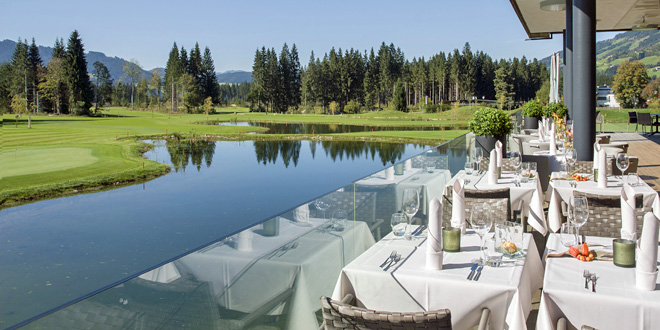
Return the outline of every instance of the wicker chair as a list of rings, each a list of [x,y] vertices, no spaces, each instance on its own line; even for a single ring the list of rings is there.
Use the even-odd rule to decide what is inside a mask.
[[[574,191],[574,196],[586,196],[589,208],[589,217],[587,222],[580,228],[580,233],[588,236],[611,237],[613,238],[620,237],[621,223],[621,203],[620,196],[598,195]],[[638,193],[635,197],[637,207],[637,237],[640,237],[643,223],[643,216],[646,209],[638,206],[643,205],[643,195]]]
[[[637,173],[638,164],[639,160],[638,157],[631,156],[633,157],[629,157],[629,165],[625,172],[626,174],[633,173]],[[616,175],[621,175],[622,173],[621,172],[616,165],[614,160],[613,158],[608,160],[608,169],[610,170],[609,174]]]
[[[574,165],[569,164],[567,165],[568,169],[568,172],[572,173],[574,171],[578,170],[577,174],[585,174],[589,175],[593,174],[593,161],[583,161],[577,160]]]
[[[469,222],[471,211],[474,205],[486,203],[494,219],[508,220],[512,220],[511,213],[510,194],[509,187],[505,188],[488,190],[479,190],[465,189],[464,194],[466,211],[465,209],[466,220]],[[449,226],[451,222],[452,212],[452,201],[453,191],[452,186],[446,186],[442,202],[443,208],[443,226]]]
[[[325,297],[321,297],[322,314],[324,321],[320,329],[331,330],[341,330],[345,329],[358,330],[362,330],[399,329],[403,330],[432,329],[439,329],[441,330],[452,329],[451,320],[451,311],[447,309],[425,312],[388,312],[371,310],[354,306],[349,303],[353,300],[353,295],[349,294],[343,298],[341,302]],[[487,329],[490,316],[490,309],[484,308],[481,313],[481,317],[478,330]]]
[[[629,120],[627,126],[627,131],[628,133],[629,129],[630,124],[635,124],[635,132],[639,131],[638,130],[638,123],[637,112],[631,111],[627,113],[629,114]]]

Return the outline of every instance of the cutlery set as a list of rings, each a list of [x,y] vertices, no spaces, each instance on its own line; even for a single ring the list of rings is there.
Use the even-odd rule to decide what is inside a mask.
[[[393,250],[390,255],[379,267],[384,269],[382,270],[386,272],[389,268],[398,263],[401,259],[401,255],[396,252],[396,250]]]
[[[428,227],[425,225],[420,225],[410,234],[413,236],[418,236]]]
[[[467,275],[467,280],[471,280],[478,281],[480,277],[481,273],[483,269],[483,265],[478,265],[480,264],[476,263],[472,265],[471,270],[468,276]]]
[[[281,247],[273,252],[272,251],[271,255],[267,258],[270,259],[276,256],[278,257],[282,257],[284,255],[290,250],[297,248],[298,244],[298,242],[294,242],[285,245]]]
[[[597,281],[599,278],[595,273],[591,273],[587,270],[583,270],[583,276],[585,280],[585,289],[586,289],[590,288],[589,287],[588,285],[590,281],[592,285],[592,292],[596,293],[596,285]]]

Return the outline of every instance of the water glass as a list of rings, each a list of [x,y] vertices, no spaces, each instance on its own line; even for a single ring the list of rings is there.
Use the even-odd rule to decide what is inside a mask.
[[[514,173],[514,185],[519,186],[522,180],[521,172],[518,170],[517,169]]]
[[[473,166],[474,166],[472,162],[466,162],[464,166],[464,168],[466,175],[472,175],[473,171]]]
[[[512,165],[516,168],[514,169],[519,169],[520,165],[521,165],[522,159],[520,153],[516,151],[512,151],[511,153],[510,151],[510,158],[512,161]]]
[[[522,162],[521,167],[521,182],[523,183],[527,183],[529,179],[531,174],[530,169],[530,162]]]
[[[560,239],[562,243],[565,247],[568,247],[573,246],[577,244],[576,225],[570,222],[566,222],[561,225],[560,234]]]
[[[407,230],[408,225],[407,222],[407,218],[405,214],[401,213],[394,213],[391,217],[391,222],[392,232],[394,236],[399,237],[403,237]]]
[[[488,266],[495,267],[499,267],[501,263],[504,254],[499,247],[500,246],[494,236],[490,238],[486,239],[485,243],[486,263]]]
[[[629,173],[627,176],[627,180],[628,184],[634,187],[635,186],[639,185],[639,175],[638,177],[637,173]]]
[[[472,207],[470,218],[470,223],[473,229],[480,238],[481,244],[480,243],[481,251],[483,256],[481,262],[485,261],[486,257],[483,246],[484,246],[484,235],[489,232],[492,225],[492,219],[487,204],[481,205],[476,205]]]
[[[346,211],[342,210],[335,210],[332,214],[332,228],[337,231],[342,231],[345,229],[348,217]]]
[[[532,181],[536,180],[538,178],[537,163],[535,162],[529,162],[529,166],[530,178]]]

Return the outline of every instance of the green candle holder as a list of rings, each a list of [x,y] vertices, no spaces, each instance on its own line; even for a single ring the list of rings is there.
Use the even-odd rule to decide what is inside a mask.
[[[442,234],[443,236],[443,250],[447,252],[460,252],[461,228],[456,228],[450,227],[448,228],[443,228]]]
[[[631,240],[623,239],[613,239],[613,264],[619,267],[630,268],[635,267],[635,242]]]
[[[394,174],[397,175],[403,175],[404,173],[404,165],[403,163],[399,163],[394,165]]]

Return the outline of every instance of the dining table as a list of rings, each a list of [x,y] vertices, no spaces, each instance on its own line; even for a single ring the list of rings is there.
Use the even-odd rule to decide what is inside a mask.
[[[543,234],[547,232],[547,224],[543,204],[544,198],[540,182],[539,180],[531,180],[516,185],[513,171],[502,171],[502,177],[498,179],[497,184],[489,184],[487,177],[487,170],[479,174],[476,172],[469,175],[462,169],[452,179],[448,181],[444,191],[452,189],[454,182],[458,179],[462,179],[464,183],[465,189],[486,190],[505,188],[509,188],[510,198],[510,202],[512,210],[518,210],[521,206],[522,215],[527,218],[527,222],[536,230]]]
[[[238,238],[234,237],[210,246],[187,256],[179,260],[180,268],[190,273],[197,279],[211,284],[218,306],[232,313],[254,313],[258,311],[281,314],[286,318],[287,329],[316,329],[319,325],[314,312],[320,308],[318,297],[329,294],[333,291],[335,277],[345,265],[373,245],[375,241],[365,221],[347,221],[344,229],[338,230],[331,221],[311,217],[307,223],[300,223],[278,216],[279,232],[276,236],[262,236],[262,229],[256,227],[247,230],[253,235],[250,249],[242,251],[238,249]],[[261,307],[281,298],[284,307],[288,301],[288,308],[264,311]]]
[[[549,203],[548,214],[548,226],[551,232],[557,232],[560,228],[563,219],[561,203],[563,202],[567,204],[571,197],[575,191],[587,193],[603,195],[620,196],[626,176],[608,175],[607,188],[599,188],[598,183],[594,181],[592,176],[588,181],[563,180],[566,173],[552,172],[548,190],[546,193],[546,199]],[[656,216],[660,216],[660,199],[657,192],[641,179],[640,181],[632,186],[636,194],[643,194],[643,207],[647,208],[651,208]]]
[[[409,312],[419,312],[450,308],[453,329],[466,329],[478,324],[482,309],[487,308],[491,310],[490,323],[491,329],[526,329],[526,319],[531,309],[532,294],[540,288],[543,275],[543,267],[532,234],[523,234],[523,254],[517,258],[504,258],[500,267],[484,266],[477,281],[467,279],[475,260],[481,256],[479,236],[470,229],[461,239],[461,251],[455,253],[443,252],[443,270],[429,270],[426,266],[426,230],[420,235],[409,240],[389,234],[341,270],[332,298],[339,300],[347,294],[353,294],[359,307],[384,311]],[[391,267],[379,267],[394,251],[400,255],[400,261]]]
[[[432,168],[420,171],[400,182],[396,186],[395,193],[395,200],[397,209],[401,209],[402,203],[402,197],[404,189],[415,189],[419,191],[420,200],[419,207],[419,211],[423,214],[427,214],[429,202],[434,198],[441,199],[444,191],[444,187],[448,181],[452,178],[451,173],[448,169],[435,169]]]
[[[660,277],[654,291],[643,291],[636,288],[635,281],[635,268],[624,268],[616,266],[610,260],[598,260],[584,262],[572,257],[553,257],[546,260],[542,292],[536,325],[536,329],[543,330],[555,329],[558,318],[565,318],[570,326],[579,329],[584,325],[599,329],[654,329],[660,325]],[[612,238],[586,236],[586,241],[596,251],[612,252]],[[560,253],[567,250],[558,234],[551,233],[547,238],[546,253]],[[585,286],[585,279],[583,275],[585,271],[597,274],[596,290],[592,285]]]

